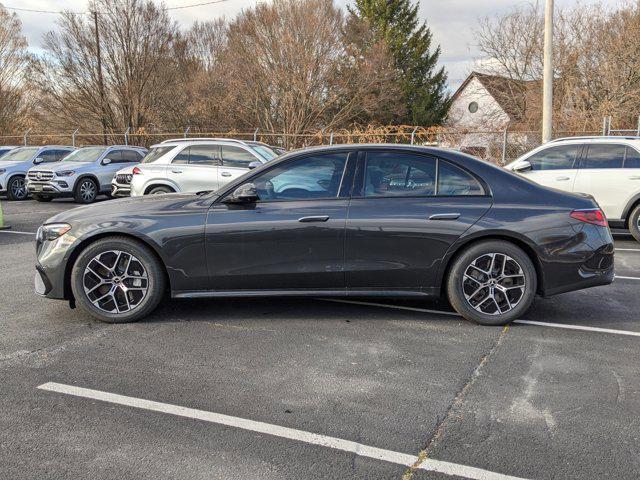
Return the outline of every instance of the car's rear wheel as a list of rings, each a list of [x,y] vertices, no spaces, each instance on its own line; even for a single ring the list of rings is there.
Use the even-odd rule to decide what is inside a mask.
[[[171,193],[175,192],[170,188],[165,186],[157,186],[149,190],[148,194],[151,195],[160,194]]]
[[[133,322],[145,317],[155,309],[164,295],[166,283],[164,270],[160,262],[150,249],[140,242],[126,237],[108,237],[96,241],[82,251],[73,265],[71,277],[71,287],[76,302],[93,316],[105,322],[114,323]]]
[[[77,203],[88,204],[94,202],[98,194],[98,185],[93,179],[89,178],[82,178],[77,184],[74,191],[74,198]]]
[[[32,198],[37,201],[40,202],[48,202],[52,201],[52,197],[46,196],[36,195],[32,195]]]
[[[633,237],[640,243],[640,205],[637,205],[633,210],[630,215],[629,220],[629,229]]]
[[[26,179],[21,176],[13,176],[9,181],[7,187],[7,196],[9,200],[16,200],[18,201],[27,199],[28,195],[28,192],[26,184]]]
[[[458,313],[467,319],[485,325],[504,325],[518,318],[530,307],[537,289],[537,278],[535,268],[527,254],[515,245],[505,241],[491,240],[474,244],[462,252],[454,261],[447,280],[447,292],[450,303]]]

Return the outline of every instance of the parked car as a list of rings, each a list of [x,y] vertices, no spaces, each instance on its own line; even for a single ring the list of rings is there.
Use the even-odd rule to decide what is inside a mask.
[[[539,147],[517,159],[505,167],[542,185],[572,192],[583,192],[593,196],[606,214],[609,224],[615,228],[628,228],[636,240],[640,241],[640,137],[575,137],[555,140]]]
[[[215,190],[250,170],[271,160],[277,156],[267,145],[255,142],[227,139],[173,139],[151,147],[151,151],[141,164],[131,170],[131,178],[130,188],[131,196],[177,192],[196,192],[206,190]],[[120,172],[126,174],[130,172]]]
[[[0,157],[0,193],[6,193],[9,200],[25,200],[28,196],[27,183],[26,179],[27,171],[34,165],[47,164],[57,162],[74,150],[76,149],[71,146],[48,145],[46,146],[20,147],[13,149]]]
[[[0,157],[4,156],[7,153],[17,148],[20,148],[17,146],[0,146]]]
[[[150,315],[168,289],[174,298],[258,296],[356,296],[437,297],[444,293],[455,309],[467,319],[494,326],[523,316],[537,293],[546,296],[613,282],[613,240],[602,211],[592,197],[549,189],[526,180],[506,170],[458,152],[427,147],[392,145],[344,145],[291,152],[250,172],[215,192],[137,198],[66,211],[47,220],[37,231],[35,292],[50,298],[70,300],[104,322],[130,322]]]
[[[116,171],[121,168],[123,164],[133,163],[138,164],[146,153],[146,149],[139,147],[117,145],[115,146],[90,146],[81,148],[70,154],[57,164],[53,165],[32,167],[28,172],[28,179],[27,188],[35,200],[45,202],[61,197],[73,197],[77,203],[92,203],[100,193],[110,193],[111,187],[111,181]]]

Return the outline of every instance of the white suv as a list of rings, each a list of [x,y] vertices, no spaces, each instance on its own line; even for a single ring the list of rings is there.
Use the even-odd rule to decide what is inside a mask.
[[[594,197],[606,215],[611,226],[615,228],[628,228],[636,239],[640,242],[640,137],[575,137],[555,140],[539,147],[517,159],[505,167],[542,185],[567,191],[587,193]]]
[[[179,192],[195,192],[207,190],[216,190],[232,180],[244,174],[250,169],[267,162],[278,155],[268,146],[259,142],[255,142],[227,139],[200,139],[181,139],[169,140],[151,147],[147,155],[137,167],[118,171],[111,187],[115,190],[126,190],[125,182],[130,181],[130,196],[139,196],[151,194]]]

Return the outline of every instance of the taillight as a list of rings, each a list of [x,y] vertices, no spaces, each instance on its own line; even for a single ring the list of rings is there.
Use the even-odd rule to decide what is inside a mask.
[[[140,168],[136,167],[134,167],[132,171],[133,174],[135,175],[142,174],[142,170]]]
[[[605,215],[601,209],[582,209],[580,210],[575,210],[570,213],[570,216],[575,219],[584,222],[596,225],[606,227],[608,224]]]

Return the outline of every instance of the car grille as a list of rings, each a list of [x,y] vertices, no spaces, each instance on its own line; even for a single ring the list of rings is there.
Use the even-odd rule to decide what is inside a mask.
[[[117,174],[115,179],[117,184],[130,184],[132,179],[133,174]]]
[[[54,175],[54,173],[49,171],[30,171],[29,173],[28,171],[28,176],[29,180],[33,181],[44,182],[53,179]]]

